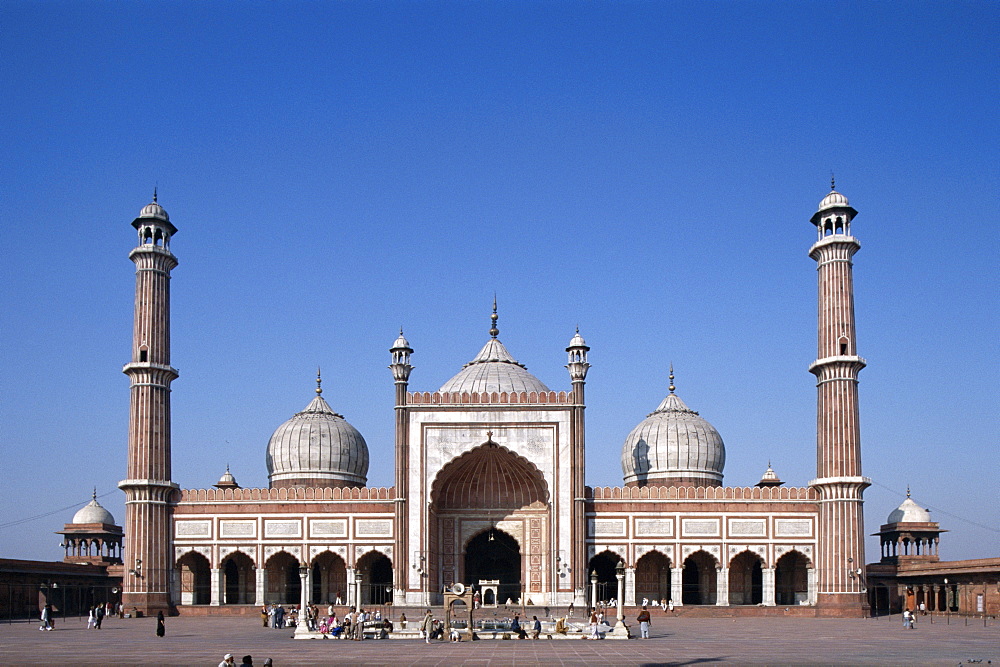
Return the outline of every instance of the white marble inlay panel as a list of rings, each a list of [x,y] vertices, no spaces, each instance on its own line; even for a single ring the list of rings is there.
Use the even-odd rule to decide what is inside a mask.
[[[766,519],[729,519],[729,535],[733,537],[763,537],[767,535],[766,524]]]
[[[674,523],[672,519],[636,519],[635,524],[636,534],[640,536],[673,536],[674,532]]]
[[[265,537],[301,537],[302,531],[302,522],[297,520],[291,521],[266,520],[264,529]]]
[[[392,520],[384,519],[359,519],[355,521],[355,535],[360,536],[391,536],[392,532]]]
[[[684,536],[720,536],[720,522],[716,519],[682,519],[682,532]]]
[[[611,536],[622,537],[626,536],[626,523],[624,519],[619,520],[599,519],[590,519],[591,535],[595,537]]]
[[[317,537],[347,537],[347,524],[346,520],[311,520],[309,525],[310,535]]]
[[[775,532],[777,536],[790,537],[800,536],[807,537],[812,535],[812,522],[808,519],[780,519],[775,519]]]
[[[245,521],[223,520],[220,523],[220,534],[222,538],[231,537],[254,537],[256,534],[256,521]]]
[[[207,520],[202,521],[177,521],[175,524],[175,536],[180,537],[211,537],[211,522]]]

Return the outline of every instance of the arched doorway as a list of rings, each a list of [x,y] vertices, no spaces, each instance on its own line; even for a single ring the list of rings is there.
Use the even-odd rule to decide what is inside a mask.
[[[634,603],[637,605],[641,604],[643,599],[662,602],[671,599],[671,566],[669,558],[662,553],[654,550],[647,553],[640,558],[636,564],[635,599]]]
[[[759,556],[749,551],[743,551],[731,560],[729,567],[729,604],[734,605],[757,605],[763,603],[763,562]]]
[[[594,602],[591,598],[592,574],[596,572],[597,576],[597,602],[607,602],[617,598],[618,591],[617,586],[616,565],[623,560],[619,555],[609,551],[604,551],[592,557],[588,564],[587,587],[587,598],[592,606]]]
[[[547,560],[543,555],[548,549],[549,491],[543,475],[533,463],[494,442],[488,433],[488,440],[483,444],[455,458],[438,472],[431,486],[432,503],[428,515],[428,530],[435,539],[437,548],[436,562],[430,564],[430,575],[425,584],[430,591],[455,582],[477,585],[482,572],[502,568],[501,588],[496,595],[500,604],[526,596],[526,600],[538,600],[544,585],[552,585],[552,573],[546,573]],[[470,557],[469,550],[489,561],[480,564],[477,557]],[[490,533],[499,544],[488,545]],[[508,559],[517,557],[516,565]]]
[[[345,563],[340,556],[329,551],[325,551],[313,560],[311,576],[312,594],[311,601],[315,604],[323,604],[327,605],[336,603],[339,597],[341,605],[346,602],[347,579]]]
[[[256,587],[254,563],[247,555],[241,552],[235,552],[227,557],[223,562],[224,590],[224,604],[254,604]]]
[[[495,528],[491,528],[478,534],[470,540],[465,549],[464,566],[467,580],[477,587],[480,580],[499,580],[496,603],[505,604],[510,599],[514,604],[522,595],[522,572],[520,547],[514,537],[503,531]],[[491,603],[484,600],[485,605]]]
[[[176,568],[179,572],[181,604],[196,605],[206,605],[211,603],[211,578],[210,565],[208,559],[200,553],[190,552],[185,554],[177,561]]]
[[[784,554],[777,562],[775,572],[775,600],[777,605],[791,605],[808,603],[808,561],[804,555],[797,551],[793,550]]]
[[[391,561],[384,555],[375,551],[370,551],[357,562],[357,569],[361,571],[362,581],[362,590],[361,605],[382,605],[392,601],[393,574]]]
[[[301,597],[301,579],[298,571],[299,563],[298,559],[283,551],[272,556],[266,563],[267,589],[264,602],[282,604],[299,604]]]
[[[682,581],[682,601],[684,605],[706,605],[717,604],[717,562],[715,558],[703,550],[699,550],[688,557],[684,562]]]

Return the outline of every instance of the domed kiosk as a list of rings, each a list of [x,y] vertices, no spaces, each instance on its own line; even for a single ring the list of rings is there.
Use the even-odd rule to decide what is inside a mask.
[[[366,485],[370,454],[365,439],[343,416],[334,412],[322,397],[321,379],[318,373],[316,396],[303,410],[277,428],[270,439],[267,450],[267,465],[271,488],[312,487],[362,487]]]
[[[98,502],[95,488],[90,502],[75,513],[71,523],[64,524],[64,530],[56,533],[65,536],[62,545],[65,549],[64,562],[83,564],[118,564],[122,562],[123,529],[115,523],[113,515]]]
[[[717,430],[697,412],[690,409],[675,393],[673,369],[671,367],[669,393],[654,412],[634,428],[625,441],[622,452],[622,468],[626,486],[722,486],[725,450],[723,441]]]

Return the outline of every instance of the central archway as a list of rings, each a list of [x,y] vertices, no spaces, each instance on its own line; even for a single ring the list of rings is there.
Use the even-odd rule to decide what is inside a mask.
[[[521,568],[521,553],[519,544],[512,536],[501,530],[493,528],[478,534],[470,540],[466,548],[464,561],[466,580],[478,587],[479,580],[499,580],[499,584],[496,603],[504,604],[509,600],[516,602],[522,595]]]

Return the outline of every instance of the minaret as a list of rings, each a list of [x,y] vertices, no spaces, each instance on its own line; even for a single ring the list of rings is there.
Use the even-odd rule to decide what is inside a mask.
[[[576,604],[585,604],[587,579],[585,496],[585,379],[590,366],[587,355],[590,349],[577,329],[566,350],[568,358],[567,368],[571,377],[573,408],[571,435],[572,496],[574,500],[571,539],[573,550],[570,561],[571,574]],[[553,563],[553,573],[558,569]]]
[[[388,367],[392,372],[395,384],[395,498],[394,531],[395,539],[394,578],[395,594],[394,603],[398,605],[405,605],[409,574],[408,563],[408,537],[407,506],[409,471],[409,440],[407,402],[408,379],[413,368],[410,362],[410,355],[413,351],[400,328],[400,333],[390,349],[392,364]]]
[[[128,256],[136,264],[136,288],[132,360],[122,370],[130,379],[130,404],[127,476],[118,486],[126,493],[126,502],[123,603],[127,609],[135,608],[147,614],[171,610],[172,537],[170,496],[177,487],[171,480],[170,384],[179,374],[170,364],[170,321],[169,290],[170,272],[178,263],[170,249],[170,239],[177,231],[163,208],[158,206],[155,190],[153,200],[132,223],[138,233],[138,245]]]
[[[866,362],[857,355],[852,272],[852,258],[861,245],[851,234],[851,223],[857,212],[831,184],[831,191],[821,202],[811,221],[817,227],[818,239],[808,253],[818,264],[818,351],[816,361],[808,368],[817,378],[817,478],[809,483],[820,495],[817,562],[817,605],[829,615],[856,616],[863,614],[867,603],[863,574],[865,565],[863,515],[863,491],[872,483],[862,475],[857,377]]]

